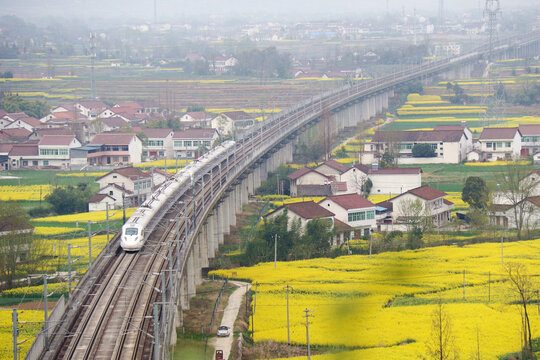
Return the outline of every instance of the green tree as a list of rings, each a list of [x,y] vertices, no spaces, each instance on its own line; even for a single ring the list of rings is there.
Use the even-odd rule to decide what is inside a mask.
[[[0,93],[0,107],[4,110],[9,113],[20,112],[24,112],[29,116],[34,117],[39,119],[48,114],[50,107],[46,103],[39,101],[30,101],[25,99],[21,97],[16,94],[14,95],[7,93]]]
[[[52,193],[48,194],[45,198],[46,201],[50,203],[57,214],[68,214],[88,211],[88,201],[92,195],[90,187],[85,184],[80,184],[75,187],[71,186],[55,188]]]
[[[328,256],[331,246],[331,241],[335,233],[330,220],[326,219],[315,218],[308,222],[304,233],[300,239],[301,248],[305,257],[305,258],[322,257]]]
[[[391,168],[395,166],[395,160],[394,156],[390,153],[388,152],[384,152],[381,158],[380,165],[381,168]]]
[[[32,243],[34,239],[32,228],[27,221],[27,215],[20,204],[13,202],[0,202],[0,239],[0,273],[3,281],[8,289],[12,287],[17,267],[20,261],[29,261],[27,257],[32,250]]]
[[[462,191],[462,200],[467,203],[473,208],[478,209],[486,209],[489,199],[489,191],[486,183],[483,178],[475,176],[471,176],[466,179],[466,181]]]
[[[187,107],[186,112],[204,112],[205,110],[205,108],[203,106],[195,104],[194,104]]]
[[[430,144],[426,144],[424,143],[422,144],[415,144],[412,149],[412,153],[413,157],[435,157],[436,155],[435,151],[434,150]]]
[[[361,186],[362,195],[366,198],[368,197],[370,193],[373,186],[373,184],[370,178],[367,178],[367,179]]]

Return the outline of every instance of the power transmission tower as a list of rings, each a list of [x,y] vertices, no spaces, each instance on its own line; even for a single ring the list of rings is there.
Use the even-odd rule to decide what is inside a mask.
[[[90,53],[91,59],[91,94],[92,100],[96,100],[96,92],[95,75],[94,71],[95,63],[96,52],[95,47],[95,33],[90,32],[90,47],[91,55]]]
[[[500,5],[499,0],[485,0],[484,15],[486,23],[486,27],[488,34],[486,69],[483,78],[484,78],[482,90],[482,105],[486,108],[483,117],[483,127],[490,126],[493,122],[499,122],[503,116],[504,95],[504,91],[500,91],[499,87],[496,83],[494,72],[490,71],[493,64],[493,51],[498,39],[497,24],[497,18],[500,11]]]

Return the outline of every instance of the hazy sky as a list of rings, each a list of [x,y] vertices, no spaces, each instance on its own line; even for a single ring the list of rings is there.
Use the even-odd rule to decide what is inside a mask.
[[[263,14],[280,15],[289,19],[293,18],[304,19],[313,16],[320,17],[326,15],[330,18],[335,18],[339,16],[360,17],[377,13],[384,13],[388,7],[389,12],[400,13],[404,10],[410,14],[415,8],[419,14],[436,15],[438,6],[439,0],[324,0],[173,0],[0,0],[0,14],[12,14],[33,19],[51,15],[59,17],[79,18],[86,22],[96,17],[103,19],[136,19],[152,21],[154,12],[154,1],[156,1],[159,21],[169,21],[179,17],[189,19],[195,16],[220,15],[228,16],[257,14],[263,17]],[[444,6],[447,11],[457,13],[482,8],[486,0],[445,0]],[[501,8],[520,5],[531,6],[534,1],[526,0],[501,0]]]

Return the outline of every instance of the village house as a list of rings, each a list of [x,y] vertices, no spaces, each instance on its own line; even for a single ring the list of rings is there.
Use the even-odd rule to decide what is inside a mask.
[[[197,112],[188,112],[181,117],[180,118],[181,123],[186,127],[193,128],[207,128],[211,127],[212,123],[212,115],[209,114],[203,111]]]
[[[33,167],[37,167],[39,162],[39,158],[38,143],[25,143],[23,144],[14,144],[8,154],[9,162],[9,169],[20,169]]]
[[[304,167],[287,176],[290,181],[290,195],[293,197],[302,196],[331,195],[331,182],[333,181],[333,177],[328,176],[319,172],[316,170]],[[325,186],[324,194],[319,193],[322,191],[318,187]],[[318,186],[316,190],[313,186]],[[317,190],[317,194],[312,193]]]
[[[327,221],[335,227],[336,235],[332,240],[331,246],[338,246],[342,244],[346,241],[352,239],[354,235],[354,229],[346,224],[335,218],[335,214],[312,201],[308,202],[302,202],[286,204],[267,214],[266,217],[273,218],[283,214],[284,211],[287,211],[288,223],[287,223],[289,231],[291,228],[293,223],[299,221],[302,231],[304,231],[308,222],[316,218]]]
[[[540,125],[532,124],[528,124],[526,125],[521,125],[518,127],[519,131],[522,135],[521,144],[521,150],[520,154],[523,156],[536,154],[540,153]]]
[[[107,204],[109,210],[116,209],[116,200],[112,196],[105,194],[98,193],[93,195],[88,202],[88,206],[89,212],[98,211],[103,211],[107,209]]]
[[[459,163],[466,158],[467,153],[472,150],[472,137],[468,137],[466,128],[460,128],[457,130],[449,130],[440,128],[439,130],[396,131],[376,131],[371,142],[365,144],[365,150],[369,152],[375,152],[381,155],[385,152],[394,149],[399,153],[398,164],[437,163]],[[418,144],[429,144],[435,153],[435,157],[413,157],[412,148]],[[362,163],[366,159],[360,159]]]
[[[256,120],[253,116],[243,111],[231,111],[229,112],[224,112],[215,117],[212,121],[212,128],[216,129],[221,136],[228,136],[233,135],[238,132],[248,128],[254,125]]]
[[[211,149],[219,138],[218,132],[212,128],[203,128],[199,129],[194,128],[181,131],[175,131],[172,136],[173,146],[173,157],[176,158],[189,158],[187,159],[197,158],[205,152]]]
[[[454,204],[448,200],[444,199],[447,194],[428,185],[425,185],[417,188],[412,189],[385,202],[377,204],[379,206],[389,208],[386,203],[391,203],[391,212],[387,213],[389,217],[387,222],[392,224],[386,227],[382,230],[407,230],[412,218],[419,217],[432,216],[434,225],[438,227],[447,223],[451,220],[451,211],[454,207]],[[414,212],[411,205],[418,200],[421,202],[421,208],[419,212]]]
[[[125,206],[140,206],[152,192],[152,176],[149,174],[133,167],[125,167],[116,169],[94,180],[99,184],[100,189],[99,193],[108,195],[115,199],[115,204],[118,205],[118,201],[124,199]],[[122,192],[116,191],[113,189],[121,189]],[[110,185],[115,185],[114,187],[110,187]]]
[[[81,144],[75,137],[75,135],[46,135],[38,142],[39,158],[37,166],[40,167],[52,166],[64,169],[70,169],[70,155],[71,149],[82,146]]]
[[[489,210],[490,224],[512,229],[517,228],[516,221],[516,214],[518,220],[523,219],[522,229],[529,230],[537,229],[540,225],[540,196],[530,196],[515,204],[493,204]]]
[[[106,104],[101,101],[96,100],[92,101],[86,101],[78,102],[73,105],[77,108],[81,114],[89,120],[92,120],[98,117],[99,114],[104,110],[108,108]]]
[[[91,165],[112,165],[135,164],[139,164],[141,161],[142,149],[142,142],[135,134],[117,133],[104,133],[96,135],[88,145],[91,147],[97,147],[97,151],[89,151],[87,154],[88,163]]]
[[[376,229],[375,210],[375,205],[368,200],[357,194],[344,194],[338,195],[330,196],[321,201],[318,205],[335,214],[335,218],[345,224],[353,228],[360,236],[369,234]]]
[[[482,153],[482,161],[490,161],[518,159],[521,153],[522,135],[519,129],[515,127],[513,128],[489,128],[485,127],[479,137],[480,149]]]
[[[172,129],[152,128],[143,128],[142,131],[146,136],[147,140],[143,142],[142,153],[142,160],[144,161],[160,159],[173,157],[173,135],[174,131]]]
[[[236,58],[229,56],[216,56],[209,61],[209,70],[213,72],[217,75],[221,75],[226,73],[230,71],[238,62]]]
[[[24,117],[20,117],[4,127],[4,129],[19,129],[23,128],[32,131],[37,128],[46,127],[39,120],[33,117],[26,116]]]
[[[341,181],[346,181],[348,192],[362,194],[364,189],[367,179],[371,180],[372,186],[370,190],[370,194],[400,194],[414,188],[421,186],[421,175],[422,171],[420,167],[408,168],[381,168],[374,166],[369,167],[361,164],[357,164],[349,169],[341,175]]]
[[[0,143],[23,143],[27,142],[29,137],[32,132],[24,128],[16,128],[14,129],[6,129],[0,130]]]

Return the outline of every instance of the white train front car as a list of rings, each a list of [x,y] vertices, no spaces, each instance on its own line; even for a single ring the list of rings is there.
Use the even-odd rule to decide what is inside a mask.
[[[128,222],[123,226],[120,244],[123,250],[128,251],[137,251],[141,249],[144,244],[144,229],[140,225]]]

